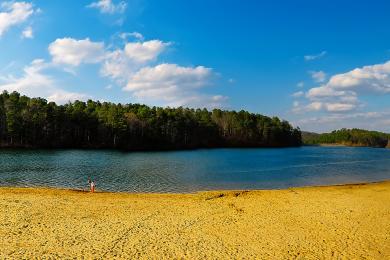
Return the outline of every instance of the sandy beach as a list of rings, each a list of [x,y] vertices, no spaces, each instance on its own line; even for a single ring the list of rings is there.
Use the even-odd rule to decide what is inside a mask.
[[[390,259],[390,182],[373,184],[351,185],[324,187],[294,188],[284,190],[209,192],[204,192],[193,194],[148,194],[90,193],[76,191],[49,189],[17,188],[0,188],[0,258],[24,258],[43,257],[64,258],[83,257],[88,259],[95,258],[158,258],[162,259],[175,258],[197,259],[212,258],[261,258],[284,259],[288,258],[309,259],[339,258],[356,259],[362,258],[375,259]]]

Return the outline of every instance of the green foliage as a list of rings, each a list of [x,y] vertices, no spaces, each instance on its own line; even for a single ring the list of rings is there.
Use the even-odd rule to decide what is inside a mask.
[[[57,105],[40,98],[29,98],[16,92],[11,93],[3,92],[0,96],[0,146],[15,147],[79,148],[115,148],[127,150],[186,149],[205,147],[276,147],[297,146],[301,145],[301,131],[292,127],[288,122],[244,111],[225,111],[216,109],[211,112],[206,109],[172,108],[150,107],[139,104],[116,104],[89,100],[85,102],[77,101],[63,105]]]
[[[383,133],[375,131],[370,131],[359,129],[340,129],[342,130],[337,130],[330,133],[319,134],[307,133],[303,133],[303,140],[305,144],[340,144],[354,146],[384,147],[388,144],[388,140],[390,139],[390,134]]]

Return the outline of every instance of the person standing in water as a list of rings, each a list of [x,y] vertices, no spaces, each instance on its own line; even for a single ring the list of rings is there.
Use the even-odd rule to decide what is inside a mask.
[[[93,194],[95,190],[95,181],[91,181],[90,185],[90,189]]]
[[[90,192],[94,193],[96,184],[95,185],[95,181],[91,181],[90,177],[88,177],[88,182],[90,186]]]

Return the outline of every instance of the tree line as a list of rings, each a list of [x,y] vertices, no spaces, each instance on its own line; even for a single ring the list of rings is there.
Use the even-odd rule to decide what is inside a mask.
[[[16,92],[9,93],[5,91],[0,96],[0,147],[82,148],[111,148],[127,150],[150,150],[183,149],[220,147],[284,147],[301,145],[301,133],[299,128],[293,128],[287,121],[283,121],[276,117],[269,117],[244,111],[227,111],[216,109],[210,111],[203,109],[149,107],[141,104],[118,104],[88,100],[87,102],[77,101],[63,105],[58,105],[53,102],[48,102],[42,98],[31,98],[23,96]]]
[[[390,139],[390,134],[388,134],[376,131],[371,131],[360,129],[347,129],[343,128],[343,129],[333,131],[330,133],[319,134],[307,133],[302,133],[303,140],[305,144],[339,144],[351,146],[358,146],[381,147],[387,147]]]

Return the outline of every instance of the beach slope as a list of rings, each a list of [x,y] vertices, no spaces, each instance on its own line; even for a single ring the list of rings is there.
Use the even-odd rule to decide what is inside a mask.
[[[193,194],[147,194],[89,193],[75,191],[48,189],[16,188],[0,188],[0,258],[32,258],[36,257],[69,258],[84,256],[86,258],[184,258],[193,259],[216,258],[271,258],[275,259],[296,258],[314,259],[335,258],[349,258],[390,259],[390,181],[376,184],[350,185],[325,187],[293,188],[285,190],[253,191],[204,192]]]

